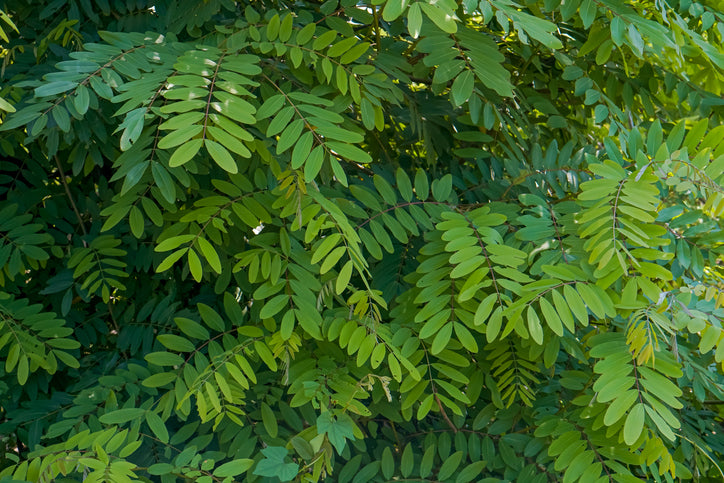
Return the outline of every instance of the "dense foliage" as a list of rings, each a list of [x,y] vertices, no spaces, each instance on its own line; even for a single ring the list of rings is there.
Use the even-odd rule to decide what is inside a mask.
[[[724,377],[722,231],[724,164],[724,3],[720,0],[539,0],[358,0],[236,2],[231,0],[15,0],[1,5],[0,250],[0,481],[320,481],[505,481],[534,482],[723,481],[724,435],[721,428]]]

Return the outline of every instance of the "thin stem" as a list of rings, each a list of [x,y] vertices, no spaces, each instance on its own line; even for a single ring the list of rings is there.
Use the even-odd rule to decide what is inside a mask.
[[[62,165],[61,161],[57,155],[55,155],[54,158],[57,167],[61,176],[61,181],[64,187],[67,197],[76,216],[79,222],[83,234],[85,237],[88,233],[85,227],[83,220],[72,195],[70,191]],[[84,240],[84,246],[86,243]]]

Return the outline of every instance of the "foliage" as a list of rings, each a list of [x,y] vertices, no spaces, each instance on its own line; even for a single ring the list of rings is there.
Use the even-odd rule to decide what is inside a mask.
[[[724,3],[716,0],[649,0],[628,4],[612,0],[353,1],[298,2],[40,0],[4,3],[0,17],[2,72],[0,142],[0,417],[0,481],[338,481],[510,481],[531,482],[721,481],[724,440],[720,429],[724,384],[722,217],[724,210],[724,50]]]

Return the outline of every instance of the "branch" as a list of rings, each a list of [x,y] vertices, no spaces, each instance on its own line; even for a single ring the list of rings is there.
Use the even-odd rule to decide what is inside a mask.
[[[67,196],[73,210],[79,222],[83,235],[85,236],[88,234],[81,216],[73,197],[70,191],[62,165],[57,155],[55,155],[54,158],[57,167],[61,176],[61,180],[65,190]],[[84,240],[84,246],[86,243]]]

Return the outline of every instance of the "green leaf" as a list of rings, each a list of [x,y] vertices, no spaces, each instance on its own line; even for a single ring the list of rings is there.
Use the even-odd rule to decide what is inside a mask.
[[[309,183],[316,178],[322,166],[325,155],[324,146],[320,145],[313,149],[307,158],[304,167],[304,176],[305,182]]]
[[[208,152],[217,165],[229,173],[234,174],[238,172],[238,166],[228,151],[219,143],[206,139],[204,144]]]
[[[158,144],[158,147],[162,149],[166,149],[181,145],[185,143],[195,136],[202,132],[204,126],[198,125],[188,125],[172,132],[161,139]]]
[[[432,193],[435,200],[441,202],[446,201],[450,195],[452,191],[452,177],[449,173],[441,178],[433,181],[432,186]]]
[[[284,294],[279,294],[265,303],[263,307],[259,313],[259,317],[263,319],[267,318],[272,317],[280,311],[289,304],[290,300],[288,295]]]
[[[382,18],[387,22],[391,22],[398,18],[402,13],[407,6],[408,0],[388,0],[386,3],[382,13]]]
[[[169,167],[175,167],[182,166],[193,158],[199,151],[203,143],[203,139],[194,139],[178,147],[171,156],[169,160]]]
[[[556,312],[565,327],[572,333],[575,331],[575,324],[572,313],[567,304],[565,300],[558,290],[552,290],[552,296]]]
[[[309,42],[312,38],[315,32],[316,28],[316,23],[311,22],[306,25],[301,29],[297,32],[296,39],[296,43],[299,45],[304,45]]]
[[[154,374],[150,376],[143,380],[143,385],[150,388],[161,387],[166,385],[176,380],[177,378],[177,374],[170,372],[165,373],[160,373]]]
[[[160,263],[156,269],[157,272],[160,273],[172,267],[174,263],[176,263],[179,259],[185,255],[189,248],[183,248],[174,252],[169,255]]]
[[[198,303],[197,308],[202,319],[205,324],[209,327],[219,332],[223,332],[226,328],[226,324],[222,318],[214,309],[207,305],[203,303]]]
[[[279,31],[279,40],[282,42],[287,42],[291,37],[294,17],[291,13],[287,13],[284,17],[281,23]]]
[[[486,322],[493,310],[497,301],[497,294],[489,294],[479,305],[475,313],[474,318],[474,322],[476,326],[481,325]]]
[[[503,308],[499,306],[495,310],[492,314],[488,322],[486,330],[486,340],[491,343],[498,335],[502,326]]]
[[[302,166],[310,154],[314,141],[314,134],[311,132],[307,132],[302,135],[296,143],[293,150],[291,164],[292,169],[297,169]]]
[[[130,209],[129,219],[129,223],[131,230],[132,234],[137,238],[141,238],[143,234],[144,230],[144,224],[145,224],[143,216],[138,206],[134,206]]]
[[[536,344],[542,345],[543,341],[543,333],[539,318],[532,306],[529,306],[527,310],[527,325],[530,335]]]
[[[35,88],[34,93],[36,97],[44,97],[56,95],[67,91],[76,87],[79,83],[72,81],[55,81],[43,85],[39,87]]]
[[[246,458],[237,459],[223,464],[214,469],[213,473],[214,477],[223,478],[235,476],[243,473],[253,466],[254,460]]]
[[[548,326],[555,334],[559,337],[563,335],[563,329],[561,319],[551,303],[545,298],[541,297],[539,300],[541,311]]]
[[[174,202],[176,198],[176,191],[174,182],[166,169],[158,162],[151,162],[152,173],[154,181],[158,187],[164,199],[170,203]]]
[[[411,442],[410,444],[409,442],[405,447],[402,453],[400,468],[400,471],[403,477],[406,478],[410,476],[412,472],[414,461],[414,456]]]
[[[7,112],[16,112],[16,110],[14,106],[1,97],[0,98],[0,110],[3,110]],[[81,114],[85,113],[85,111],[82,113]]]
[[[598,295],[587,284],[579,283],[575,285],[582,299],[597,318],[602,319],[605,317],[605,309]],[[575,297],[571,297],[573,300]]]
[[[184,359],[177,354],[166,352],[153,352],[145,355],[144,359],[150,363],[155,364],[161,366],[180,366],[184,363]]]
[[[296,463],[288,463],[284,461],[288,451],[285,447],[269,446],[260,451],[265,456],[254,468],[253,474],[268,477],[276,477],[283,481],[291,481],[297,474],[299,467]]]
[[[329,48],[327,52],[327,56],[332,57],[337,57],[348,51],[357,43],[357,39],[354,37],[348,37],[336,43]]]
[[[457,23],[455,18],[436,5],[425,2],[420,2],[420,5],[423,11],[433,22],[436,26],[445,32],[452,34],[457,32]]]
[[[583,0],[581,4],[579,12],[585,29],[588,29],[596,18],[597,10],[597,4],[592,0]],[[615,18],[619,18],[616,15]]]
[[[589,320],[588,311],[581,297],[571,285],[564,285],[563,292],[564,290],[564,296],[567,303],[572,312],[579,321],[584,327],[588,325]]]
[[[148,473],[152,475],[162,475],[171,473],[175,470],[174,466],[168,463],[156,463],[148,467]]]
[[[391,451],[389,447],[386,447],[383,451],[381,461],[381,468],[383,476],[387,479],[390,479],[394,473],[395,467],[394,459]]]
[[[330,411],[325,411],[318,416],[316,422],[318,434],[326,434],[330,442],[337,451],[338,454],[341,454],[346,444],[346,439],[355,440],[352,429],[353,424],[349,416],[343,413],[334,417]]]
[[[267,25],[267,36],[270,41],[274,41],[277,37],[279,33],[280,25],[280,18],[278,14],[275,14],[269,21]]]
[[[191,274],[196,282],[200,282],[203,277],[203,270],[200,259],[198,255],[195,250],[189,248],[187,253],[188,259],[188,264],[189,270]]]
[[[620,420],[638,398],[638,391],[634,390],[629,390],[616,398],[609,406],[605,413],[604,422],[608,427]]]
[[[362,164],[367,164],[372,163],[372,158],[368,153],[353,145],[334,141],[329,141],[325,143],[328,148],[336,153],[340,156],[352,161]]]
[[[403,199],[408,202],[412,200],[413,194],[413,189],[411,184],[410,179],[405,171],[401,168],[397,168],[396,173],[396,180],[398,189]]]
[[[627,28],[626,35],[629,41],[629,44],[632,48],[635,54],[640,57],[643,55],[644,42],[642,37],[634,23],[630,23]]]
[[[277,419],[272,409],[265,403],[261,403],[261,409],[262,421],[265,429],[272,438],[276,438],[278,432]]]
[[[452,100],[455,106],[460,106],[468,100],[472,94],[474,85],[474,80],[475,78],[473,72],[469,70],[465,70],[455,78],[450,91]]]
[[[641,434],[644,425],[645,411],[645,405],[642,403],[637,403],[631,410],[626,418],[623,430],[623,434],[625,443],[630,446],[636,442]]]
[[[317,51],[321,51],[334,41],[337,35],[337,32],[333,30],[328,30],[322,34],[317,37],[314,41],[312,46],[313,50]]]
[[[427,447],[424,453],[420,463],[420,477],[425,478],[430,475],[434,461],[436,445],[432,444]]]
[[[422,11],[419,2],[414,2],[408,10],[407,19],[407,27],[410,34],[414,39],[418,38],[421,30],[422,22]]]
[[[435,355],[440,353],[448,344],[450,340],[452,333],[453,327],[453,323],[449,322],[442,327],[437,333],[435,337],[432,342],[430,352]]]
[[[201,252],[211,267],[216,273],[221,274],[222,270],[221,262],[219,258],[218,254],[216,250],[205,238],[200,237],[196,239],[199,246]]]
[[[596,106],[594,113],[594,122],[599,124],[605,120],[608,116],[609,112],[608,107],[602,104]]]
[[[445,459],[439,470],[437,477],[440,481],[446,480],[452,476],[459,466],[462,460],[463,455],[463,451],[457,451]]]
[[[256,351],[259,356],[269,368],[273,371],[277,371],[277,364],[275,359],[272,353],[268,347],[263,343],[259,341],[254,341],[254,347]]]
[[[284,130],[279,137],[276,151],[278,155],[288,150],[293,145],[297,143],[299,139],[305,124],[303,119],[298,119],[291,122]]]
[[[338,295],[342,293],[348,286],[352,273],[354,266],[352,260],[348,260],[344,265],[340,271],[335,284],[335,291]]]
[[[340,246],[331,251],[327,256],[322,264],[320,268],[320,273],[323,274],[329,271],[333,267],[334,267],[344,254],[346,253],[347,249],[345,246]]]
[[[104,414],[99,417],[99,421],[104,424],[112,425],[117,424],[124,424],[130,421],[143,417],[148,412],[144,409],[136,408],[127,408],[123,409],[118,409]]]
[[[145,414],[146,422],[153,433],[160,441],[164,443],[168,443],[169,439],[169,434],[166,426],[162,420],[155,412],[151,411],[147,411]]]
[[[243,157],[247,158],[251,157],[251,153],[247,147],[236,137],[219,128],[212,126],[208,126],[207,129],[208,134],[212,136],[217,141],[225,148]]]
[[[620,46],[624,43],[624,37],[625,23],[623,19],[619,16],[615,16],[611,21],[610,27],[611,33],[611,37],[615,45]]]
[[[83,115],[88,111],[90,100],[90,96],[89,91],[87,87],[83,85],[79,85],[76,89],[76,95],[74,99],[74,105],[79,114]],[[10,112],[14,112],[14,110]]]
[[[156,338],[163,346],[171,350],[179,352],[191,352],[195,351],[195,345],[185,338],[174,334],[159,334]]]
[[[25,355],[21,355],[18,360],[17,369],[17,377],[19,384],[24,385],[27,381],[29,374],[29,363],[28,359]]]
[[[282,94],[276,94],[266,99],[257,111],[256,116],[257,121],[265,119],[277,113],[284,105],[286,101],[286,97]],[[291,111],[293,114],[293,109]]]
[[[397,203],[397,197],[395,192],[389,182],[379,175],[375,175],[373,178],[373,182],[378,191],[388,205],[393,205]]]
[[[294,116],[296,112],[294,106],[287,106],[280,110],[269,124],[267,128],[266,135],[269,136],[273,136],[280,133],[287,127]]]
[[[369,51],[370,43],[368,42],[362,42],[357,44],[353,47],[346,51],[340,58],[339,62],[342,64],[349,64],[357,60]]]

